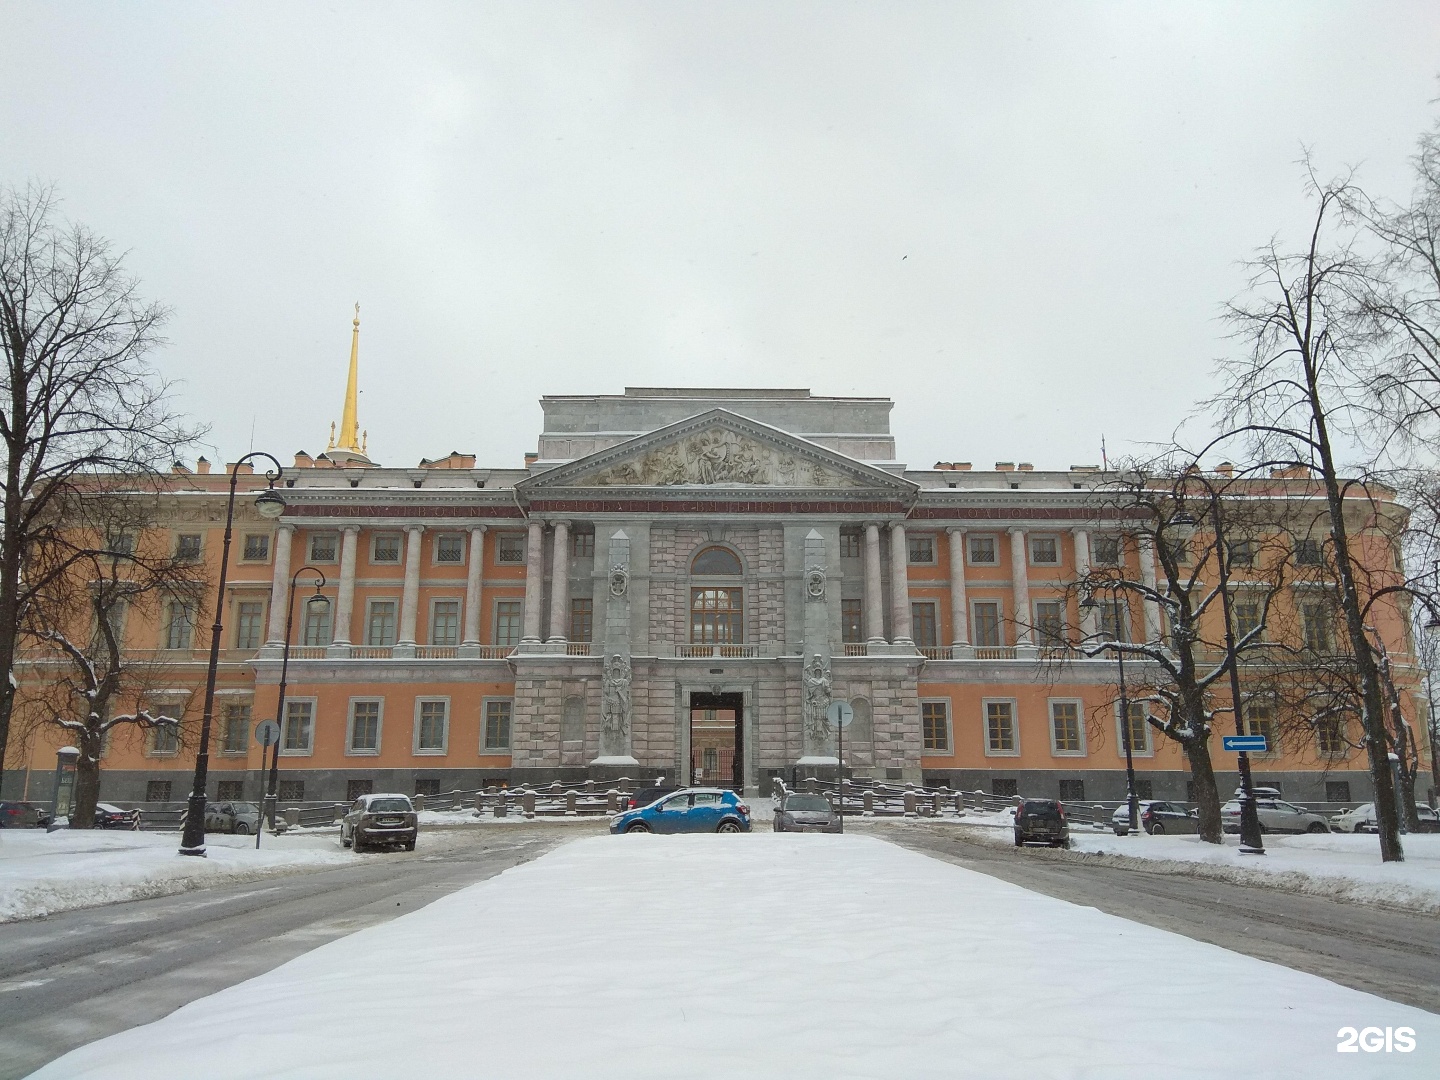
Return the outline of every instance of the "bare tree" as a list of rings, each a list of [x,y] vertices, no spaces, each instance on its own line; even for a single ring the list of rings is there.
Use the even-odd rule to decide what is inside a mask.
[[[91,828],[99,792],[101,757],[108,738],[118,729],[165,729],[179,746],[181,717],[165,715],[145,707],[147,693],[170,682],[167,663],[148,651],[127,649],[124,638],[127,619],[152,620],[170,606],[194,625],[200,621],[206,575],[201,562],[173,554],[164,535],[145,531],[153,521],[153,496],[100,495],[71,501],[63,532],[56,533],[31,559],[45,585],[30,598],[21,641],[34,647],[23,655],[35,678],[22,683],[21,709],[37,726],[61,729],[79,750],[70,822],[72,828]]]
[[[125,477],[124,484],[134,489],[144,474],[169,463],[197,432],[186,428],[171,409],[167,385],[147,361],[167,312],[139,297],[137,285],[107,243],[82,226],[59,220],[53,190],[32,185],[23,190],[0,188],[0,344],[4,361],[0,379],[0,440],[5,458],[0,484],[0,712],[0,776],[14,707],[13,669],[18,637],[31,600],[48,585],[44,575],[66,572],[61,561],[33,559],[36,549],[54,540],[62,518],[61,505],[80,490],[101,487],[107,476]]]

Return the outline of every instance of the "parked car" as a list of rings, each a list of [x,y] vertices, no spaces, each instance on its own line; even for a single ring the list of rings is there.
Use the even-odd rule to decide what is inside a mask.
[[[735,792],[727,789],[696,788],[677,791],[655,802],[613,816],[609,825],[612,833],[652,832],[657,833],[688,833],[703,832],[738,833],[751,831],[750,809]]]
[[[818,794],[793,793],[785,796],[783,803],[776,809],[773,820],[773,832],[839,832],[843,829],[840,816],[833,808],[828,798]]]
[[[1331,825],[1323,815],[1307,811],[1283,800],[1260,795],[1261,788],[1256,790],[1256,805],[1262,833],[1270,832],[1285,833],[1328,833]],[[1240,829],[1240,801],[1236,799],[1228,802],[1221,808],[1222,829],[1228,833],[1238,833]]]
[[[1374,803],[1367,803],[1331,817],[1330,824],[1335,831],[1356,833],[1375,831],[1378,827]],[[1421,832],[1440,832],[1440,817],[1433,808],[1417,803],[1417,814],[1419,818]]]
[[[205,826],[207,832],[223,832],[243,835],[252,834],[259,826],[261,811],[258,804],[247,802],[234,802],[206,803]]]
[[[1138,820],[1142,829],[1149,834],[1198,834],[1198,812],[1188,810],[1181,804],[1157,800],[1143,800],[1138,803]],[[1112,815],[1111,826],[1117,836],[1127,835],[1129,831],[1129,815],[1128,804],[1121,804]]]
[[[1046,799],[1026,799],[1017,806],[1014,817],[1014,837],[1016,847],[1028,842],[1043,842],[1055,846],[1069,848],[1070,840],[1063,805],[1058,801]]]
[[[94,821],[94,828],[113,829],[123,829],[138,830],[140,826],[141,813],[138,809],[132,810],[124,810],[112,804],[97,802]]]
[[[356,800],[341,820],[341,847],[351,847],[358,853],[372,846],[391,846],[402,845],[408,852],[415,849],[418,832],[417,815],[408,796],[396,793],[362,795]]]
[[[665,795],[681,790],[677,784],[668,786],[653,786],[640,789],[628,798],[622,809],[627,810],[639,809],[652,804]]]
[[[50,820],[49,812],[32,803],[21,801],[0,801],[0,828],[44,827]]]

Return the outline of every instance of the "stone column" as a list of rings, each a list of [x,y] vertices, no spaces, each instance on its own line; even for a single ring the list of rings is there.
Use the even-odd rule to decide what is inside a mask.
[[[487,528],[484,524],[471,527],[468,554],[464,623],[460,655],[478,656],[479,651],[482,604],[482,585],[484,562],[484,539]]]
[[[610,537],[608,544],[603,636],[604,664],[598,755],[590,764],[600,766],[634,768],[638,763],[631,753],[633,705],[630,690],[630,642],[631,626],[630,587],[631,541],[624,529],[617,529]]]
[[[408,525],[406,529],[406,550],[401,609],[400,630],[395,652],[397,656],[414,655],[417,638],[416,630],[422,541],[424,527],[420,525]]]
[[[1138,535],[1138,555],[1142,581],[1146,588],[1153,591],[1157,589],[1157,581],[1153,536],[1143,532]],[[1143,603],[1145,638],[1146,642],[1160,642],[1162,638],[1161,613],[1158,603],[1148,600]]]
[[[865,523],[864,580],[863,615],[865,635],[868,643],[881,644],[885,643],[882,603],[881,560],[878,522]]]
[[[1034,637],[1032,624],[1033,616],[1030,607],[1028,583],[1028,555],[1026,530],[1013,526],[1008,531],[1010,539],[1012,571],[1012,588],[1015,620],[1017,628],[1016,643],[1018,647],[1034,648]]]
[[[290,524],[279,524],[274,535],[273,574],[266,643],[267,648],[283,649],[286,611],[291,574],[290,565],[295,527]]]
[[[550,621],[548,642],[563,643],[568,640],[569,596],[569,522],[565,520],[553,521],[553,547]]]
[[[348,656],[351,643],[352,620],[359,526],[347,525],[342,530],[340,577],[332,633],[332,644],[330,652],[335,655]]]
[[[541,641],[541,627],[543,588],[543,543],[544,523],[532,519],[528,524],[526,583],[521,644],[537,643]]]
[[[1090,531],[1083,529],[1075,529],[1072,534],[1074,543],[1076,574],[1077,579],[1084,579],[1091,569]],[[1097,633],[1095,610],[1081,607],[1079,611],[1079,622],[1082,639],[1091,638]],[[1080,600],[1086,599],[1082,594]]]
[[[952,628],[952,643],[956,650],[969,649],[968,621],[968,606],[965,575],[965,543],[966,529],[959,527],[949,527],[947,531],[949,539],[950,556],[949,560]]]
[[[830,624],[827,596],[828,590],[825,541],[818,529],[811,529],[804,539],[805,565],[803,591],[803,641],[802,654],[804,661],[802,680],[803,705],[802,760],[805,764],[836,764],[835,743],[826,711],[831,701],[832,677],[831,668]]]
[[[911,613],[908,586],[908,549],[904,524],[896,521],[890,528],[891,558],[891,590],[893,643],[913,646]]]

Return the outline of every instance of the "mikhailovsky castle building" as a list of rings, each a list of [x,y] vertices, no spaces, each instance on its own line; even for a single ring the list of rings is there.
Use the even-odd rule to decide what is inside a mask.
[[[769,778],[833,766],[837,747],[822,710],[834,698],[854,706],[843,752],[853,776],[1076,799],[1122,799],[1126,783],[1113,660],[1089,659],[1036,638],[1048,628],[1079,638],[1096,630],[1065,585],[1098,558],[1153,581],[1154,552],[1107,526],[1097,511],[1098,468],[1038,469],[1024,462],[911,469],[900,462],[888,398],[823,396],[804,389],[628,388],[614,395],[544,397],[537,451],[510,465],[483,465],[464,453],[401,468],[370,462],[356,430],[354,368],[344,418],[324,455],[296,454],[277,485],[287,504],[280,519],[262,519],[243,492],[265,487],[263,474],[242,474],[227,592],[210,765],[210,798],[259,798],[262,760],[252,727],[276,711],[290,582],[297,579],[280,762],[281,800],[344,800],[369,791],[417,792],[623,776],[733,784],[752,794],[769,790]],[[209,647],[208,614],[178,599],[125,623],[126,646],[165,667],[144,693],[153,707],[184,719],[179,741],[160,731],[114,738],[104,757],[101,798],[113,801],[180,801],[188,792]],[[154,528],[217,573],[229,474],[204,463],[175,466]],[[1362,754],[1300,746],[1255,760],[1257,777],[1296,799],[1366,798],[1370,792]],[[1188,768],[1179,750],[1139,723],[1134,747],[1142,797],[1186,799]],[[6,793],[48,791],[57,741],[42,732],[8,762]],[[1125,611],[1133,641],[1160,637],[1159,611]],[[1236,763],[1214,750],[1224,794]],[[306,607],[320,574],[328,608]]]

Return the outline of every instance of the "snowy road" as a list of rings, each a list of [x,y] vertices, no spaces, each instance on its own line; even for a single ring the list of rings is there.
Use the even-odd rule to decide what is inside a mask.
[[[846,826],[879,835],[911,848],[1073,903],[1081,904],[1313,974],[1390,999],[1440,1014],[1440,922],[1435,916],[1196,877],[1172,872],[1183,867],[1173,864],[1151,870],[1108,865],[1100,858],[1032,847],[1017,852],[1004,834],[1004,844],[989,843],[953,826],[874,822]]]
[[[65,913],[38,920],[0,926],[0,1078],[20,1077],[76,1046],[164,1016],[185,1003],[259,974],[323,943],[420,908],[439,897],[539,855],[576,834],[577,827],[536,827],[523,830],[426,830],[416,853],[375,854],[354,858],[347,868],[217,887],[203,891]]]

